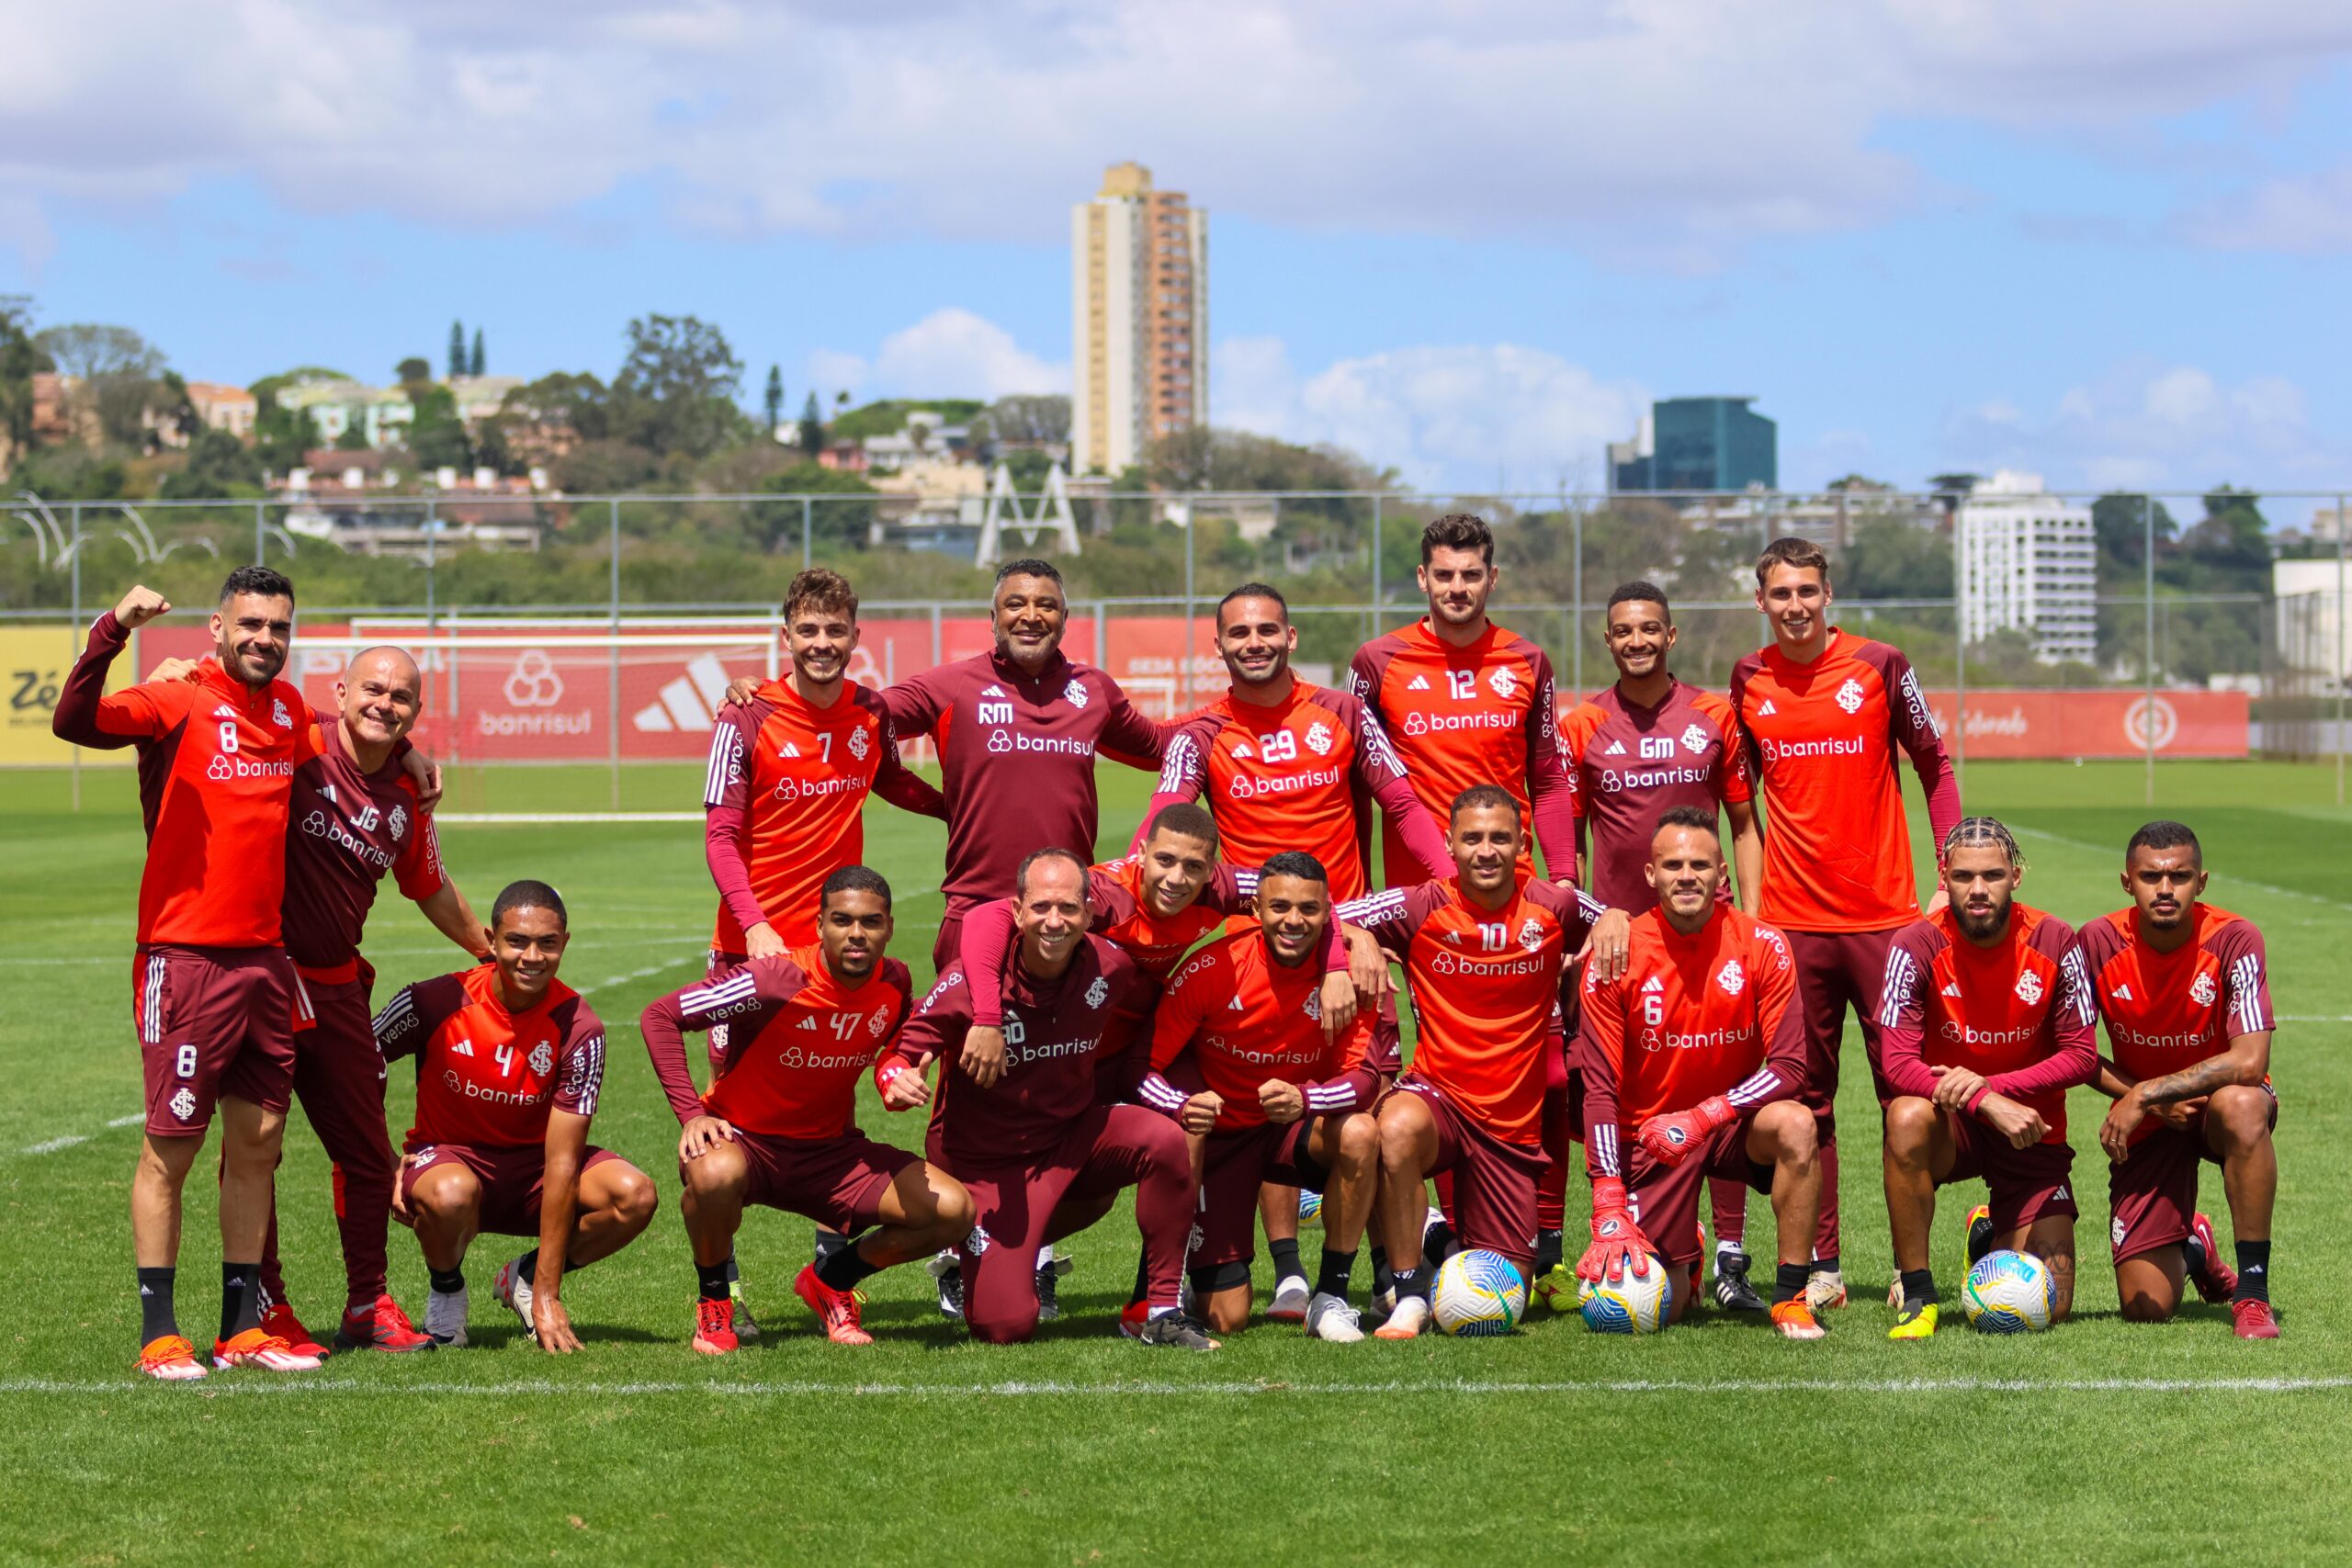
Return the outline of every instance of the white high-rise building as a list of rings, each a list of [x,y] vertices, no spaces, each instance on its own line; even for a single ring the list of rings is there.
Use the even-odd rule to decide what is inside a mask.
[[[2091,510],[2048,495],[2040,475],[2002,470],[1977,485],[1958,510],[1961,533],[1959,594],[1963,640],[1976,643],[2003,629],[2018,628],[2031,635],[2036,657],[2045,662],[2097,660],[2097,551]]]
[[[1178,192],[1154,190],[1148,170],[1131,162],[1108,168],[1101,193],[1072,209],[1073,370],[1071,471],[1115,475],[1139,462],[1151,441],[1208,421],[1208,283],[1206,215]]]

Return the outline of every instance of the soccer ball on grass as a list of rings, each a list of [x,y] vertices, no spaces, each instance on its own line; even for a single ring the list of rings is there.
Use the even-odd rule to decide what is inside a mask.
[[[1963,1290],[1964,1313],[1971,1326],[1984,1333],[2008,1334],[2041,1331],[2050,1325],[2057,1302],[2054,1276],[2041,1260],[2027,1253],[1999,1249],[1984,1256],[1971,1268]]]
[[[1498,1253],[1482,1249],[1467,1249],[1447,1258],[1438,1271],[1432,1292],[1432,1314],[1437,1327],[1445,1334],[1468,1337],[1498,1336],[1511,1332],[1525,1310],[1525,1289],[1517,1269]]]
[[[1652,1255],[1646,1276],[1635,1275],[1630,1269],[1621,1275],[1598,1281],[1581,1281],[1579,1292],[1579,1311],[1588,1327],[1596,1333],[1644,1335],[1663,1331],[1668,1325],[1671,1302],[1668,1280],[1668,1264],[1663,1259]]]

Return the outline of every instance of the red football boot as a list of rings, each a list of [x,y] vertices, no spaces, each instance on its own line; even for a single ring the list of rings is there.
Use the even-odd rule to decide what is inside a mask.
[[[288,1303],[283,1301],[272,1301],[260,1317],[259,1325],[266,1335],[273,1336],[285,1341],[288,1348],[295,1356],[311,1358],[322,1362],[330,1355],[329,1349],[311,1337]]]
[[[2209,1215],[2199,1213],[2192,1215],[2189,1234],[2200,1246],[2207,1264],[2202,1271],[2191,1271],[2191,1279],[2203,1301],[2210,1304],[2218,1304],[2231,1300],[2237,1284],[2236,1271],[2224,1263]]]
[[[347,1310],[336,1332],[334,1346],[338,1351],[374,1348],[390,1353],[406,1353],[435,1348],[437,1342],[430,1336],[419,1331],[389,1293],[379,1295],[373,1303]]]
[[[2234,1337],[2246,1339],[2277,1339],[2279,1336],[2279,1327],[2267,1300],[2247,1299],[2233,1302],[2232,1306]]]
[[[836,1345],[863,1346],[873,1344],[872,1337],[859,1326],[860,1297],[856,1291],[835,1291],[819,1280],[813,1264],[805,1266],[794,1281],[794,1290],[825,1326],[828,1338]]]
[[[696,1328],[690,1343],[693,1349],[703,1354],[717,1355],[730,1353],[739,1348],[740,1339],[733,1325],[734,1303],[731,1299],[696,1298]]]

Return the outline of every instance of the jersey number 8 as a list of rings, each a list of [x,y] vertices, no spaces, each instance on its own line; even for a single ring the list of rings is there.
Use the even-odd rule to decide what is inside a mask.
[[[235,753],[240,750],[237,728],[234,720],[223,720],[219,723],[220,746],[223,754]]]

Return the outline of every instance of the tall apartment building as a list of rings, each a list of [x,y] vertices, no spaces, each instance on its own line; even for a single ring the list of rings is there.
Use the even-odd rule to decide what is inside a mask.
[[[2097,660],[2097,565],[2095,531],[2090,508],[2049,496],[2039,475],[2003,470],[1977,484],[1957,512],[1961,535],[1959,592],[1963,640],[1976,643],[2003,629],[2020,629],[2031,635],[2036,657],[2045,662]]]
[[[1775,422],[1752,411],[1753,397],[1687,397],[1657,401],[1632,441],[1609,444],[1607,454],[1611,490],[1624,492],[1669,491],[1743,491],[1755,485],[1770,491],[1777,488],[1777,427]]]
[[[1110,166],[1097,197],[1072,209],[1073,374],[1071,471],[1112,474],[1139,463],[1150,442],[1208,421],[1208,309],[1207,215],[1179,192],[1156,190],[1148,170],[1132,162]]]

